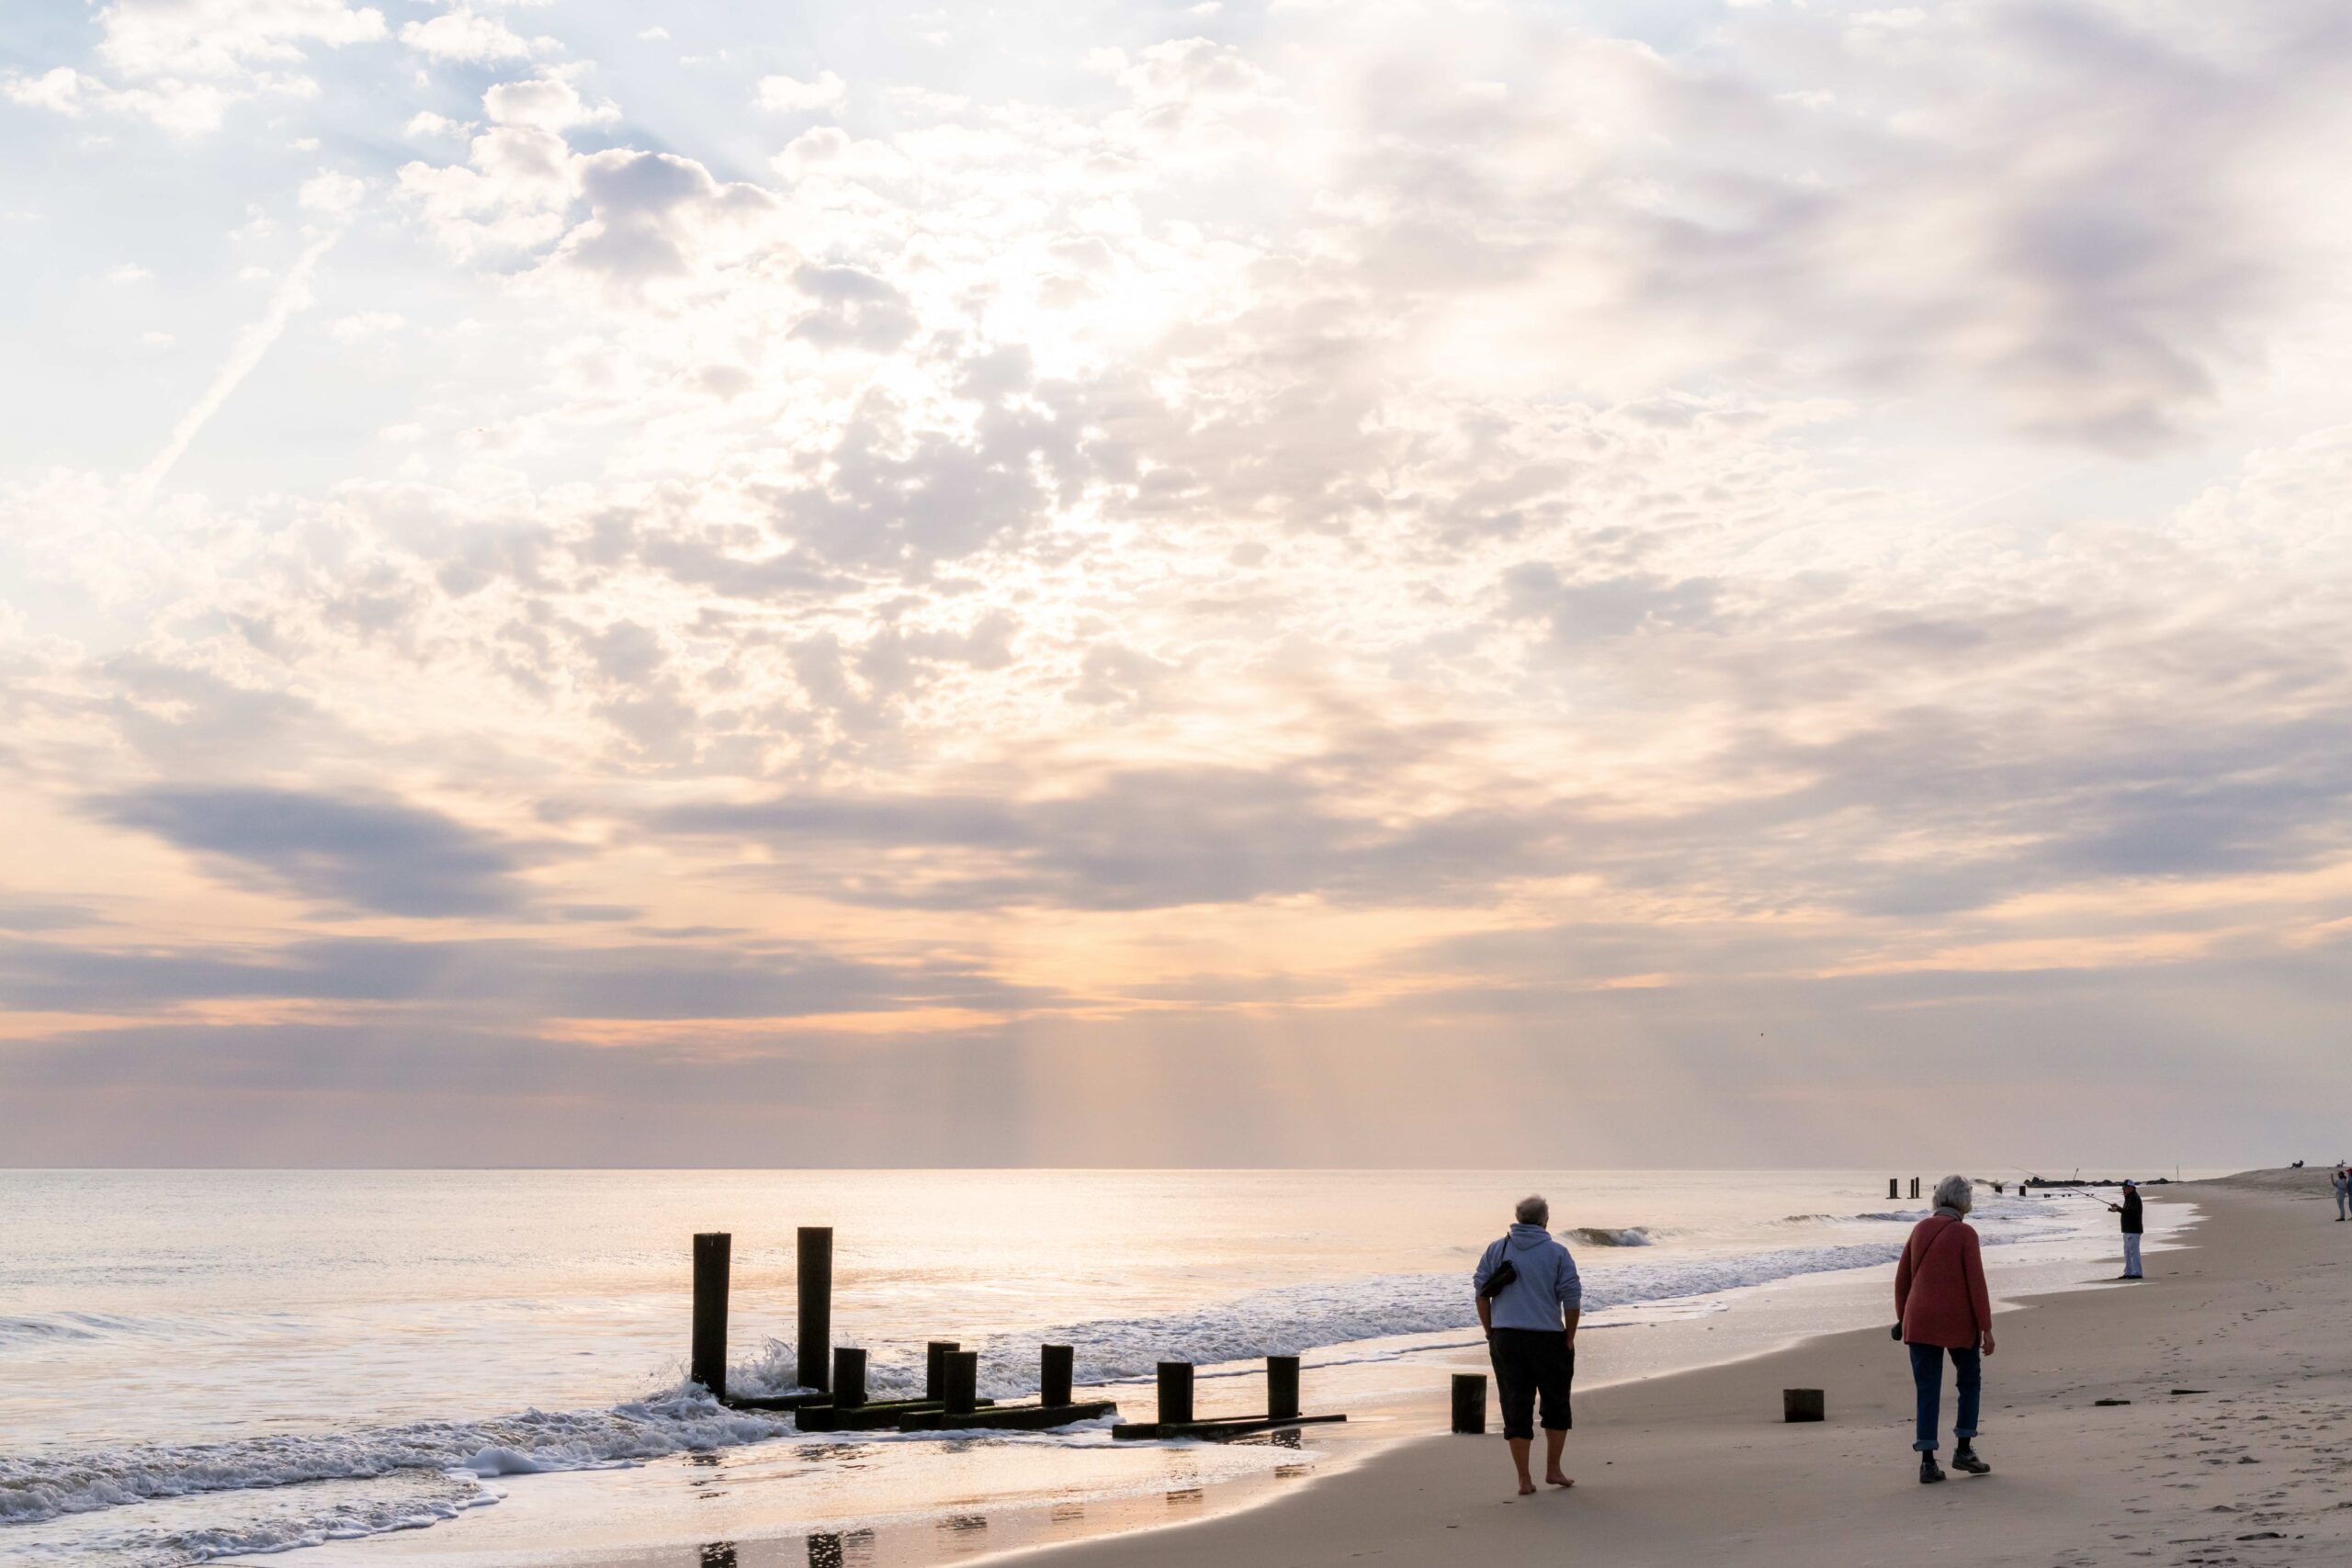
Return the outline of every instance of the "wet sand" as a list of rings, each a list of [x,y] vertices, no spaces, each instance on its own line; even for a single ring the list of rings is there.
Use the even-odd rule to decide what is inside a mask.
[[[2035,1298],[1998,1318],[1978,1446],[1995,1472],[1922,1487],[1910,1450],[1911,1387],[1905,1356],[1883,1330],[1838,1335],[1747,1361],[1610,1388],[1579,1399],[1566,1461],[1577,1488],[1519,1499],[1501,1439],[1428,1436],[1249,1510],[1182,1527],[1091,1540],[1003,1559],[1047,1568],[1129,1568],[1202,1562],[1226,1568],[1304,1568],[1313,1564],[1601,1562],[1628,1568],[1679,1568],[1714,1557],[1749,1568],[1914,1563],[2262,1565],[2352,1561],[2352,1340],[2344,1328],[2352,1229],[2335,1230],[2324,1170],[2256,1173],[2151,1191],[2150,1203],[2193,1201],[2206,1217],[2171,1250],[2149,1254],[2147,1280]],[[1781,1388],[1825,1388],[1829,1418],[1821,1425],[1781,1425]]]

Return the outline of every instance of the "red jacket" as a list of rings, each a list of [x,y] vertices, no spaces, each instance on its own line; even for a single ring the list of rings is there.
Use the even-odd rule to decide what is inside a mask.
[[[1939,1214],[1922,1221],[1913,1231],[1899,1259],[1895,1279],[1895,1303],[1905,1343],[1973,1349],[1990,1325],[1992,1314],[1976,1232],[1962,1221]]]

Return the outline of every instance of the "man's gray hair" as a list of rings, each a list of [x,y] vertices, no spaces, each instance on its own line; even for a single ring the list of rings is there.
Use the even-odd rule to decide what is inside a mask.
[[[1937,1206],[1953,1208],[1964,1213],[1973,1208],[1973,1185],[1969,1178],[1955,1174],[1947,1176],[1937,1183],[1934,1194],[1934,1201]]]
[[[1549,1208],[1547,1200],[1539,1193],[1521,1199],[1515,1206],[1515,1215],[1518,1223],[1548,1227]]]

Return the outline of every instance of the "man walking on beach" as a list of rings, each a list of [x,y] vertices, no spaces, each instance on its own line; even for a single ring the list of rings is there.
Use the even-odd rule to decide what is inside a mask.
[[[2336,1220],[2343,1223],[2347,1217],[2347,1209],[2352,1209],[2352,1170],[2340,1162],[2330,1177],[2337,1212]]]
[[[1549,1212],[1546,1199],[1537,1194],[1520,1201],[1510,1234],[1486,1248],[1474,1272],[1476,1311],[1488,1339],[1508,1445],[1518,1473],[1520,1495],[1536,1493],[1530,1462],[1538,1396],[1546,1446],[1545,1482],[1564,1488],[1574,1483],[1561,1470],[1562,1450],[1572,1422],[1570,1403],[1574,1367],[1574,1341],[1580,1318],[1581,1278],[1566,1248],[1548,1234]]]
[[[2142,1201],[2134,1180],[2127,1179],[2122,1183],[2123,1195],[2120,1203],[2109,1203],[2109,1210],[2120,1213],[2125,1270],[2119,1279],[2132,1280],[2143,1280],[2141,1254],[2143,1233]]]

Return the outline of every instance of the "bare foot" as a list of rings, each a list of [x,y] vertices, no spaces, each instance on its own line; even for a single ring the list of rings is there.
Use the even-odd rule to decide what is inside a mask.
[[[1537,1488],[1532,1481],[1523,1477],[1521,1482],[1519,1489],[1519,1495],[1523,1496],[1536,1494]]]
[[[1547,1483],[1564,1488],[1572,1487],[1575,1483],[1573,1479],[1555,1472],[1547,1474],[1545,1480]]]

